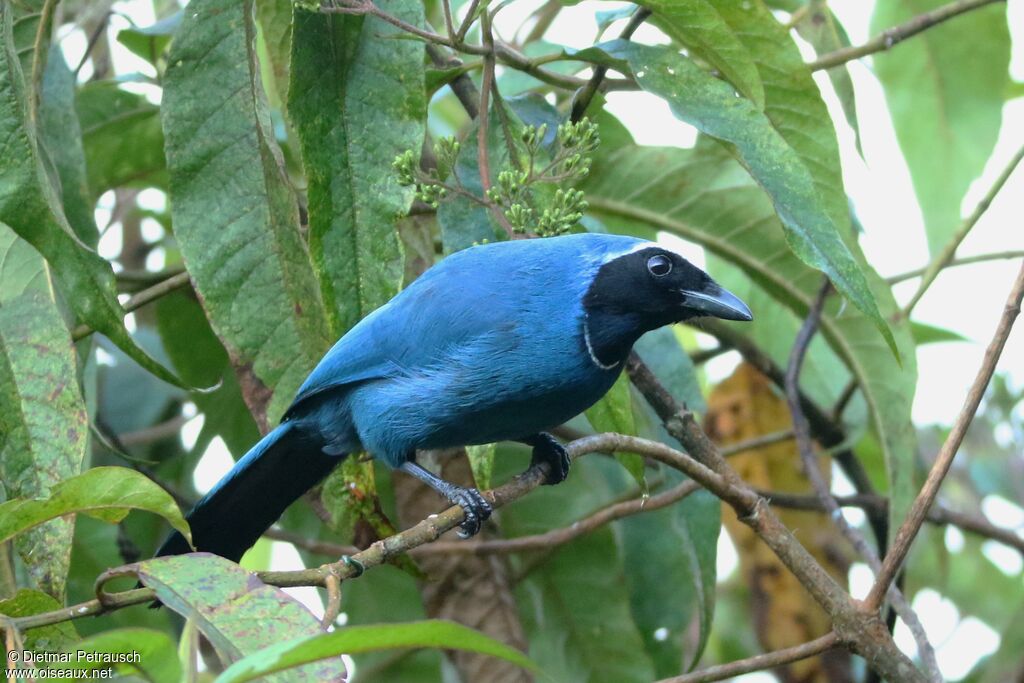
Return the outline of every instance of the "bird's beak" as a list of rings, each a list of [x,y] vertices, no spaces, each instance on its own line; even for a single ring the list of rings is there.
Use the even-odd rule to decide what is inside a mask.
[[[698,290],[682,290],[685,300],[685,304],[689,309],[697,311],[699,315],[713,316],[721,319],[739,321],[753,321],[753,316],[747,305],[736,296],[713,281],[709,282]]]

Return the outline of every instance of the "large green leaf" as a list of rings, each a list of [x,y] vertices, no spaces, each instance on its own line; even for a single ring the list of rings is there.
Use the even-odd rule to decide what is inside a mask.
[[[82,143],[86,154],[89,190],[94,198],[110,189],[127,186],[132,187],[154,186],[163,188],[167,186],[164,140],[160,125],[159,108],[149,102],[141,95],[121,89],[118,83],[111,81],[98,81],[87,84],[78,91],[75,104],[82,131]]]
[[[86,164],[79,121],[75,109],[75,87],[74,76],[65,62],[59,47],[55,46],[51,50],[43,77],[40,99],[40,148],[52,164],[56,177],[55,187],[59,187],[62,204],[69,223],[80,240],[94,248],[98,240],[98,233],[93,214],[93,204],[87,187]]]
[[[12,32],[12,5],[4,2],[0,7],[0,141],[0,156],[5,160],[0,166],[0,219],[39,251],[52,266],[65,298],[83,323],[104,334],[142,366],[166,381],[177,384],[178,380],[137,346],[122,323],[124,312],[117,300],[115,282],[110,264],[86,247],[77,237],[68,223],[50,179],[43,166],[37,143],[35,113],[30,103],[36,98],[26,90],[21,67],[14,51]]]
[[[142,474],[124,467],[98,467],[67,479],[51,487],[49,498],[43,498],[10,500],[0,505],[0,542],[4,542],[15,536],[55,518],[76,513],[83,513],[110,522],[120,521],[133,509],[146,511],[162,516],[177,530],[189,537],[188,526],[170,494]]]
[[[264,428],[283,413],[303,379],[330,344],[321,298],[306,249],[298,230],[297,202],[282,172],[280,153],[272,134],[254,49],[254,27],[251,4],[222,0],[198,0],[191,4],[171,48],[162,106],[174,231],[212,326],[230,354],[248,404]]]
[[[413,623],[345,627],[328,634],[322,634],[275,645],[251,655],[229,667],[217,678],[216,683],[243,683],[271,673],[293,668],[300,665],[342,655],[387,649],[410,648],[436,648],[466,650],[501,658],[528,669],[536,668],[530,660],[518,651],[477,631],[453,622],[441,620],[427,620]]]
[[[144,628],[123,628],[110,630],[85,639],[66,649],[72,656],[71,661],[55,665],[55,669],[82,671],[98,671],[112,668],[110,661],[116,662],[119,656],[125,663],[113,664],[113,671],[124,674],[139,673],[152,683],[178,683],[181,679],[181,669],[177,654],[176,643],[165,632]],[[85,657],[78,653],[88,653]]]
[[[0,478],[6,498],[48,496],[54,486],[80,472],[88,443],[88,419],[77,381],[77,360],[73,344],[53,294],[49,270],[39,253],[0,222],[0,435]],[[55,520],[17,540],[16,546],[31,576],[31,583],[62,601],[70,558],[73,524],[68,520]]]
[[[280,589],[261,583],[255,575],[227,560],[204,552],[186,555],[156,558],[133,565],[142,583],[154,589],[159,600],[170,609],[191,620],[212,644],[225,664],[235,663],[252,654],[283,641],[324,633],[320,623],[305,607]],[[287,678],[267,679],[292,682],[337,680],[345,677],[345,667],[339,657],[289,672]]]
[[[715,602],[717,540],[721,527],[721,502],[706,491],[698,490],[681,502],[660,510],[622,520],[621,524],[631,610],[659,678],[677,675],[697,662],[710,634]]]
[[[530,639],[529,655],[553,680],[619,683],[645,682],[655,679],[654,668],[629,609],[629,596],[625,576],[630,569],[624,565],[622,553],[610,528],[602,527],[568,543],[557,546],[516,585],[521,619]],[[568,526],[607,504],[634,484],[616,462],[594,455],[575,462],[566,481],[556,487],[543,487],[501,510],[502,529],[509,537],[546,532],[553,528]],[[500,467],[510,460],[506,454],[499,454],[495,464]]]
[[[821,274],[803,264],[788,250],[781,228],[768,200],[722,148],[703,142],[691,150],[627,147],[598,159],[584,189],[593,214],[613,230],[627,232],[639,225],[674,233],[699,244],[742,269],[777,300],[803,317],[821,285]],[[911,420],[911,405],[916,379],[915,352],[908,325],[901,323],[892,326],[902,359],[901,366],[872,326],[874,321],[857,310],[845,309],[832,297],[821,322],[821,332],[861,386],[885,454],[893,504],[890,513],[895,520],[901,520],[915,492],[912,479],[916,441]],[[882,279],[865,267],[873,294],[887,316],[898,311],[889,288]],[[632,180],[628,186],[620,181],[625,176]]]
[[[741,40],[742,36],[736,33],[723,18],[723,13],[731,3],[713,3],[708,0],[691,0],[685,3],[674,0],[640,0],[638,4],[653,11],[652,21],[670,36],[718,70],[741,93],[762,109],[765,102],[765,94],[760,74],[754,62],[754,55]]]
[[[294,6],[292,0],[255,0],[256,17],[269,66],[269,74],[265,74],[264,83],[269,91],[276,91],[278,104],[288,101],[293,27],[292,15]],[[267,84],[267,75],[273,84]]]
[[[295,8],[289,108],[290,117],[299,134],[308,182],[310,251],[320,279],[325,304],[335,333],[339,335],[396,294],[402,282],[403,260],[395,222],[406,213],[412,200],[412,188],[400,187],[392,167],[395,157],[408,149],[419,150],[425,133],[425,105],[422,43],[395,39],[400,30],[378,19],[359,16],[331,15]],[[383,4],[386,10],[411,23],[423,23],[423,5],[416,0],[392,0]]]
[[[771,199],[785,229],[786,240],[793,252],[805,263],[826,273],[838,290],[869,317],[895,352],[896,347],[890,329],[880,314],[863,272],[841,237],[847,222],[837,223],[836,200],[822,196],[825,179],[815,181],[815,173],[825,167],[809,164],[808,152],[801,143],[799,151],[789,140],[797,137],[797,131],[781,132],[769,114],[771,101],[766,87],[766,110],[762,113],[749,100],[737,96],[731,86],[717,79],[671,48],[664,46],[649,46],[618,40],[579,52],[580,58],[606,64],[633,74],[640,86],[666,100],[676,115],[711,136],[727,144]],[[776,115],[781,121],[785,103],[780,103]]]
[[[54,652],[62,650],[65,646],[78,640],[78,635],[71,622],[61,622],[27,631],[24,635],[24,648],[34,651]],[[0,614],[16,618],[60,609],[63,605],[48,594],[29,589],[21,589],[11,598],[0,601]]]
[[[1010,41],[1004,3],[995,3],[923,32],[890,52],[874,55],[875,70],[883,86],[899,143],[908,165],[925,222],[930,252],[937,253],[948,241],[959,225],[961,203],[969,185],[981,172],[997,140],[1005,93],[1009,80]],[[871,28],[876,33],[945,4],[944,0],[889,0],[876,4]]]

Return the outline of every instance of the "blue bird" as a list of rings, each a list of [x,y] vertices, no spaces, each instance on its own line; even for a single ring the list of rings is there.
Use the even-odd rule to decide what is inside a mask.
[[[478,490],[448,483],[415,463],[416,449],[438,449],[511,440],[533,447],[533,461],[550,463],[549,485],[561,482],[569,472],[567,452],[546,432],[580,413],[599,400],[615,382],[632,347],[642,334],[662,326],[701,316],[747,321],[753,318],[746,305],[681,256],[656,243],[630,237],[588,233],[542,239],[508,241],[473,247],[446,257],[389,302],[365,318],[338,341],[307,378],[279,425],[255,445],[188,515],[196,548],[237,560],[283,512],[287,506],[319,482],[348,454],[364,451],[424,481],[453,504],[464,507],[460,536],[473,536],[492,511]],[[158,552],[159,556],[190,552],[183,536],[174,533]]]

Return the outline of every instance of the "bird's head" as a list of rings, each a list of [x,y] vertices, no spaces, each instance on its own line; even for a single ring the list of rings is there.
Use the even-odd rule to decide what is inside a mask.
[[[754,318],[749,308],[737,297],[719,285],[704,272],[673,251],[653,243],[640,243],[630,251],[612,257],[600,266],[584,297],[583,302],[590,338],[596,346],[606,349],[596,348],[597,356],[610,359],[623,354],[641,334],[665,325],[705,316],[738,321],[750,321]]]

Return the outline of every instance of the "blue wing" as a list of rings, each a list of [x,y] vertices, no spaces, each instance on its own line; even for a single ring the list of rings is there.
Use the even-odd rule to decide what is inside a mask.
[[[548,325],[553,311],[569,315],[580,300],[594,273],[610,252],[621,252],[635,246],[641,240],[609,235],[585,234],[559,238],[503,242],[475,247],[453,254],[432,268],[389,302],[366,317],[336,343],[303,383],[289,413],[308,398],[326,391],[368,380],[391,377],[442,364],[452,350],[462,347],[480,337],[524,324]]]

